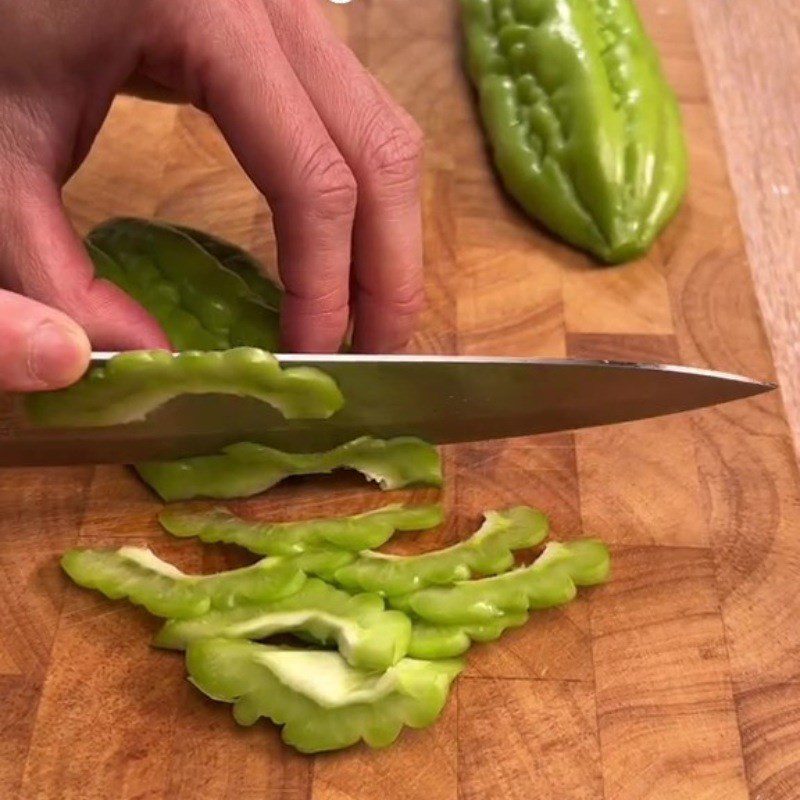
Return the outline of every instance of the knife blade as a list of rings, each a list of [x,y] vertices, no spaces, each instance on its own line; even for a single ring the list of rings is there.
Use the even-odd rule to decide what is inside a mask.
[[[436,444],[515,437],[598,426],[671,414],[754,396],[773,389],[774,385],[731,374],[688,367],[606,361],[475,357],[320,355],[276,355],[283,365],[315,366],[330,374],[338,383],[346,399],[345,407],[328,420],[285,420],[271,407],[254,399],[225,395],[182,395],[153,412],[143,421],[103,428],[65,429],[33,427],[25,420],[20,398],[0,397],[0,466],[120,463],[211,454],[234,442],[251,441],[295,452],[324,450],[366,434],[381,438],[412,434]],[[114,353],[94,353],[92,366],[103,365]]]

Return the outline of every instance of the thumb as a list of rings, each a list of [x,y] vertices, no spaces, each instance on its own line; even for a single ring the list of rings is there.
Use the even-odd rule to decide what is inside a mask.
[[[32,300],[0,289],[0,390],[22,392],[61,388],[77,380],[87,368],[90,356],[90,343],[84,331],[66,315]]]
[[[0,216],[6,234],[0,242],[0,283],[10,289],[64,311],[86,331],[95,349],[120,350],[170,347],[167,337],[155,319],[140,305],[114,284],[95,277],[93,266],[80,239],[67,219],[58,190],[46,176],[33,177],[17,194],[15,206],[0,210]]]

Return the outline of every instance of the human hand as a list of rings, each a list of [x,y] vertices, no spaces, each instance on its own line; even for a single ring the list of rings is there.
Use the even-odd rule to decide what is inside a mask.
[[[84,331],[71,319],[61,312],[17,294],[0,289],[0,390],[22,392],[61,388],[77,380],[84,371],[90,356],[90,343]]]
[[[323,352],[338,349],[352,313],[355,350],[392,352],[406,344],[422,302],[422,254],[419,187],[421,134],[409,115],[394,103],[331,30],[315,0],[74,0],[0,0],[3,45],[0,57],[0,283],[7,291],[0,294],[0,385],[7,389],[53,388],[75,378],[87,364],[88,346],[69,317],[84,329],[97,349],[169,346],[156,321],[114,285],[94,278],[92,267],[61,205],[60,188],[84,159],[117,91],[132,79],[145,79],[189,100],[213,116],[241,164],[272,207],[280,272],[286,291],[281,325],[286,349]],[[30,359],[32,330],[45,318],[69,332],[60,347],[42,345],[44,355]],[[29,365],[59,363],[48,379]]]

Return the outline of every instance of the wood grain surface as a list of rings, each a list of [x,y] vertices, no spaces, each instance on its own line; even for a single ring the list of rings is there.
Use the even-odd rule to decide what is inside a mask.
[[[789,422],[794,432],[796,449],[800,452],[800,79],[800,5],[794,0],[690,0],[695,25],[716,106],[757,290],[782,384]]]
[[[445,448],[447,524],[419,540],[432,547],[464,537],[484,509],[525,502],[546,510],[559,537],[601,536],[613,546],[614,576],[610,585],[584,593],[568,608],[542,613],[495,644],[475,647],[440,722],[429,730],[404,733],[396,746],[380,752],[361,748],[315,758],[299,756],[283,746],[270,724],[238,729],[227,706],[206,700],[187,684],[180,655],[153,650],[147,641],[157,625],[142,612],[70,586],[58,569],[57,555],[71,545],[147,544],[184,568],[209,571],[242,562],[233,550],[168,539],[156,527],[157,500],[123,467],[0,471],[0,797],[45,800],[188,798],[296,800],[512,800],[537,797],[577,800],[796,800],[800,792],[800,481],[781,397],[775,394],[717,409],[599,430]],[[771,378],[774,368],[751,280],[733,194],[687,6],[682,0],[639,0],[682,103],[691,150],[692,183],[687,205],[645,261],[603,271],[538,231],[508,202],[494,180],[458,57],[455,3],[413,3],[409,0],[357,0],[332,11],[341,34],[423,126],[429,142],[424,190],[429,307],[413,348],[420,352],[666,359]],[[250,247],[275,269],[268,211],[205,116],[194,110],[119,99],[87,163],[65,192],[73,218],[81,231],[112,214],[152,215],[205,228]],[[262,497],[233,505],[246,514],[293,519],[373,508],[388,499],[350,476],[291,481]],[[434,491],[396,493],[406,499],[431,501]]]

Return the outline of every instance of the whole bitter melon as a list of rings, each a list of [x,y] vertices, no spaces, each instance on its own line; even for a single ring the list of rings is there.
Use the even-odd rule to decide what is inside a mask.
[[[529,215],[568,242],[608,263],[620,263],[643,255],[677,209],[686,187],[686,153],[677,101],[662,72],[656,47],[647,35],[632,0],[461,0],[469,72],[477,89],[484,126],[498,171],[507,189]]]

